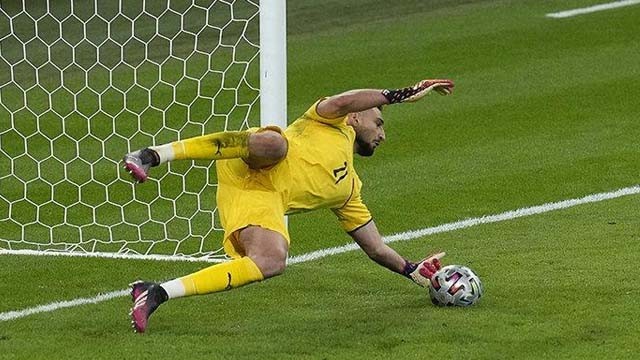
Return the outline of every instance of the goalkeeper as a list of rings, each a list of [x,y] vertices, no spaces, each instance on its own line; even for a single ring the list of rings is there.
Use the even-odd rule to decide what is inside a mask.
[[[444,95],[450,94],[454,85],[450,80],[424,80],[413,86],[400,89],[373,90],[369,89],[353,90],[319,100],[285,130],[271,126],[244,131],[215,133],[144,149],[124,155],[124,166],[140,183],[147,179],[150,168],[175,160],[215,160],[218,180],[217,203],[224,232],[223,246],[231,261],[211,266],[189,275],[160,284],[138,281],[132,284],[133,306],[131,310],[132,323],[136,332],[144,332],[150,315],[166,300],[187,296],[212,293],[235,288],[282,274],[285,270],[290,240],[283,215],[323,208],[331,209],[344,229],[373,261],[424,286],[440,266],[439,259],[443,254],[434,255],[417,263],[407,260],[383,242],[370,213],[361,198],[361,182],[354,168],[353,153],[370,157],[385,139],[381,109],[385,105],[419,100],[433,90]]]

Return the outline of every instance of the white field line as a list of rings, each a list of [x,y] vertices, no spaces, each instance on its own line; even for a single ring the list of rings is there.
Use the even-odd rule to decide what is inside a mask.
[[[82,252],[43,251],[35,250],[10,250],[0,249],[0,255],[18,255],[41,256],[72,257],[102,258],[115,259],[145,260],[164,261],[197,262],[206,262],[215,263],[227,261],[223,254],[216,258],[210,257],[199,257],[170,255],[154,255],[132,254],[107,253],[103,252],[90,252],[92,253]]]
[[[621,1],[616,1],[582,8],[578,8],[569,10],[546,14],[547,17],[556,18],[565,18],[585,14],[612,9],[629,6],[633,5],[640,4],[640,0],[623,0]]]
[[[383,237],[386,243],[411,240],[434,234],[443,233],[479,225],[499,222],[568,208],[589,203],[594,203],[630,195],[640,194],[640,184],[610,192],[594,194],[579,198],[544,204],[536,206],[509,211],[498,214],[468,219],[426,228],[405,232]],[[55,310],[89,304],[94,304],[115,298],[129,295],[129,289],[124,289],[103,294],[90,298],[83,298],[67,301],[57,302],[21,310],[0,313],[0,321],[12,320],[35,314],[55,311]],[[345,245],[316,251],[289,258],[288,263],[293,264],[302,263],[359,249],[355,243]]]
[[[594,194],[579,198],[544,204],[536,206],[509,211],[498,214],[468,219],[427,228],[405,232],[383,237],[385,243],[410,240],[430,235],[462,229],[478,225],[499,222],[522,217],[534,215],[556,210],[564,209],[583,204],[592,203],[634,194],[640,193],[640,185],[624,188],[611,192]],[[324,249],[293,257],[289,259],[288,263],[291,264],[305,262],[318,259],[324,257],[358,249],[357,244],[351,243],[338,247]]]
[[[35,314],[55,311],[61,309],[89,304],[95,304],[115,298],[125,296],[130,294],[130,289],[115,291],[103,294],[90,298],[80,298],[68,301],[62,301],[20,310],[0,313],[0,321],[4,321],[13,320]]]

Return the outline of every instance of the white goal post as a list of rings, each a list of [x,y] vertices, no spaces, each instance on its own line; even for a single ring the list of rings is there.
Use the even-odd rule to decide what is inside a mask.
[[[122,157],[128,151],[212,132],[268,125],[286,126],[286,0],[116,0],[2,0],[0,4],[0,204],[0,254],[47,254],[201,261],[217,261],[225,256],[220,251],[222,235],[215,203],[216,180],[214,164],[207,162],[176,162],[153,169],[151,181],[136,186],[119,164]]]

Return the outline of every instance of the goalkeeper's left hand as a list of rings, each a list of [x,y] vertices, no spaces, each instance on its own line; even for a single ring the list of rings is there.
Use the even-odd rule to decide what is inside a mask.
[[[427,79],[419,82],[413,86],[400,89],[386,89],[381,92],[386,98],[390,104],[406,102],[414,102],[424,97],[430,92],[434,90],[442,95],[447,95],[452,93],[454,86],[453,81],[446,79]]]
[[[440,259],[447,254],[444,252],[439,252],[441,253],[433,254],[417,263],[412,263],[408,261],[403,274],[409,278],[417,284],[423,287],[428,287],[432,277],[434,276],[437,271],[441,269]]]

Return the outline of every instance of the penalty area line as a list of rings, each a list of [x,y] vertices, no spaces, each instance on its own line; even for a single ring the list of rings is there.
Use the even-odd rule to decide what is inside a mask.
[[[91,298],[80,298],[72,300],[55,302],[21,310],[4,312],[0,314],[0,321],[5,321],[12,320],[36,314],[55,311],[61,309],[73,307],[90,304],[95,304],[116,298],[125,296],[131,294],[129,289],[100,294]]]
[[[640,185],[623,188],[610,192],[593,194],[579,198],[547,203],[541,205],[518,209],[497,214],[468,219],[426,228],[404,232],[383,237],[385,243],[411,240],[435,234],[443,233],[485,224],[495,223],[528,216],[574,207],[579,205],[604,201],[630,195],[640,194]],[[5,321],[17,319],[36,314],[55,311],[61,309],[90,304],[94,304],[120,297],[127,296],[130,292],[129,288],[102,294],[92,298],[82,298],[66,301],[61,301],[25,309],[0,313],[0,321]],[[288,264],[302,263],[359,249],[356,243],[351,243],[346,245],[324,249],[288,258]]]
[[[556,18],[565,18],[607,10],[623,7],[640,4],[640,0],[624,0],[620,1],[616,1],[608,3],[600,4],[582,8],[578,8],[569,10],[552,13],[547,13],[545,17]]]
[[[383,237],[383,241],[386,243],[411,240],[435,234],[453,231],[479,225],[499,222],[568,208],[583,204],[599,202],[602,201],[640,193],[640,184],[610,192],[593,194],[580,198],[572,199],[513,210],[493,215],[467,219],[459,221],[421,229],[417,230],[409,231]],[[290,264],[305,262],[358,249],[358,245],[354,243],[350,243],[342,246],[315,251],[290,258],[288,262]]]

